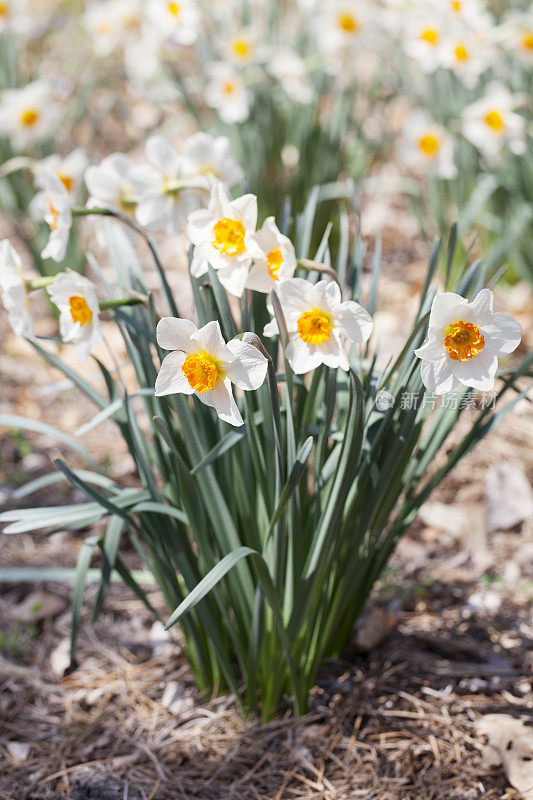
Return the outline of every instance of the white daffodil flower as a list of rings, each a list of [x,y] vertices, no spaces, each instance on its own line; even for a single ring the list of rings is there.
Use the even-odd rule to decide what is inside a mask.
[[[51,89],[48,83],[44,81],[35,81],[22,88],[5,90],[0,96],[0,135],[8,136],[14,149],[20,151],[32,145],[45,139],[53,133],[59,118],[59,108],[53,99]]]
[[[241,77],[233,65],[222,62],[218,62],[208,65],[207,70],[210,79],[205,90],[205,99],[208,105],[218,111],[221,120],[228,124],[245,121],[249,114],[249,99],[248,92]]]
[[[19,34],[26,34],[31,30],[32,24],[32,16],[27,13],[27,0],[3,0],[0,3],[0,34],[9,31],[13,31]]]
[[[78,360],[83,364],[86,360],[92,347],[102,341],[102,336],[100,324],[100,310],[96,286],[92,281],[67,268],[66,271],[58,274],[52,284],[46,287],[52,301],[58,307],[60,314],[59,323],[61,336],[64,342],[74,342]]]
[[[437,17],[433,9],[433,13],[427,13],[408,16],[403,36],[403,49],[408,56],[413,59],[424,73],[433,73],[442,63],[442,51],[443,21]]]
[[[514,10],[505,15],[503,23],[497,31],[497,36],[501,40],[503,45],[510,53],[513,57],[517,58],[527,67],[533,67],[533,14],[529,11],[522,12]]]
[[[407,166],[448,179],[455,177],[457,173],[457,169],[454,163],[454,151],[453,138],[426,113],[420,109],[412,112],[405,121],[403,127],[403,135],[399,145],[399,157]]]
[[[490,66],[494,59],[494,50],[487,41],[485,37],[461,30],[454,30],[443,38],[441,52],[441,62],[443,66],[451,70],[461,81],[466,87],[472,89],[478,84],[481,74]]]
[[[57,176],[64,186],[70,197],[75,198],[79,191],[84,173],[88,165],[88,159],[86,154],[81,148],[77,148],[64,158],[56,154],[51,155],[41,160],[37,165],[35,173],[35,184],[38,189],[45,190],[48,184],[48,173],[52,172]]]
[[[313,284],[298,278],[292,278],[280,284],[276,291],[282,309],[290,340],[284,352],[293,371],[297,374],[305,373],[323,364],[333,368],[349,369],[349,362],[343,347],[343,339],[356,343],[362,343],[369,339],[372,331],[372,320],[367,311],[354,301],[342,301],[340,288],[336,282],[323,280]],[[264,328],[264,335],[271,336],[279,332],[275,318]]]
[[[2,295],[2,302],[7,312],[10,325],[16,335],[33,337],[34,333],[33,319],[31,315],[28,294],[26,284],[22,270],[22,263],[20,257],[8,240],[4,239],[0,243],[0,288]]]
[[[414,352],[422,360],[421,369],[422,381],[427,389],[436,394],[447,394],[462,385],[486,392],[493,388],[499,357],[511,354],[518,346],[521,339],[521,326],[514,318],[506,314],[493,312],[493,292],[488,289],[482,289],[471,303],[456,293],[447,292],[436,296],[433,302],[429,320],[428,341]]]
[[[245,66],[257,59],[257,46],[256,39],[258,38],[256,32],[248,29],[242,29],[229,37],[225,43],[225,54],[228,60],[239,66]]]
[[[294,247],[289,238],[281,233],[276,224],[273,216],[266,219],[262,227],[254,236],[254,241],[257,246],[257,251],[254,255],[254,262],[249,273],[246,283],[246,287],[253,290],[266,293],[283,281],[292,278],[297,265]]]
[[[160,37],[165,41],[184,46],[193,44],[197,39],[200,27],[200,20],[199,5],[196,0],[177,0],[177,2],[168,2],[168,0],[148,0],[146,5],[147,17],[150,22],[158,32]]]
[[[91,207],[107,208],[118,211],[133,217],[137,206],[138,198],[134,186],[132,172],[135,166],[129,157],[121,153],[115,153],[104,158],[98,166],[92,165],[87,168],[85,174],[85,182],[90,195],[87,205]]]
[[[257,196],[250,194],[244,195],[232,201],[224,185],[218,182],[212,189],[210,202],[208,208],[195,211],[188,215],[187,232],[190,240],[195,247],[191,267],[191,273],[195,278],[207,273],[209,263],[217,271],[221,283],[228,292],[238,297],[242,297],[255,249],[254,235],[257,221]]]
[[[210,188],[213,184],[220,181],[230,189],[244,179],[244,171],[231,155],[229,138],[225,136],[214,137],[204,132],[199,132],[192,135],[185,141],[183,149],[184,168],[186,176],[190,178],[198,178],[203,181],[206,188]]]
[[[36,218],[44,220],[50,227],[50,236],[47,244],[40,255],[44,258],[51,258],[59,263],[65,256],[72,224],[71,199],[64,184],[56,174],[47,168],[42,168],[41,177],[43,189],[33,199],[30,205],[31,214]]]
[[[172,352],[164,358],[155,385],[156,397],[177,393],[194,394],[206,405],[214,408],[222,420],[236,426],[243,425],[243,420],[233,397],[232,384],[243,390],[255,390],[264,383],[268,364],[267,359],[253,345],[234,339],[225,344],[218,321],[211,321],[200,329],[190,320],[167,317],[158,322],[156,333],[159,346]]]
[[[361,35],[367,28],[370,15],[365,3],[361,2],[354,3],[353,0],[336,0],[332,2],[320,4],[314,23],[317,44],[326,59],[326,68],[333,72],[339,72],[349,57],[354,57],[361,45]]]
[[[145,154],[150,164],[134,166],[130,174],[135,193],[139,198],[135,213],[137,221],[142,225],[153,230],[164,230],[170,235],[177,235],[185,219],[188,210],[187,201],[183,195],[184,167],[184,159],[164,137],[155,134],[146,141]]]
[[[485,96],[465,108],[462,115],[462,129],[464,136],[476,146],[485,156],[489,161],[497,162],[502,150],[506,145],[516,155],[523,155],[526,150],[525,127],[525,118],[516,113],[512,110],[521,103],[522,98],[512,94],[503,84],[491,83],[486,89]]]

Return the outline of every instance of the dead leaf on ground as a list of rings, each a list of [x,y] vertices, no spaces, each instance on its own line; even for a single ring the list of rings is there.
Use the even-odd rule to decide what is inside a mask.
[[[488,767],[503,765],[506,776],[513,787],[522,793],[524,800],[533,800],[533,728],[524,719],[520,719],[504,714],[490,714],[481,718],[476,724],[477,734],[488,736],[488,742],[483,753],[484,765]]]

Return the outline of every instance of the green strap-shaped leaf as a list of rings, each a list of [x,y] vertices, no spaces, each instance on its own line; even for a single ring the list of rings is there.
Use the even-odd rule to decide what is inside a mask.
[[[93,536],[85,539],[78,556],[71,602],[71,625],[70,648],[71,669],[75,668],[75,661],[74,657],[77,638],[79,630],[79,626],[87,575],[94,548],[98,542],[99,537]]]
[[[31,431],[52,437],[62,442],[72,449],[79,453],[100,474],[102,470],[82,445],[74,439],[66,434],[62,431],[46,423],[39,421],[12,414],[0,414],[0,426],[11,427]]]

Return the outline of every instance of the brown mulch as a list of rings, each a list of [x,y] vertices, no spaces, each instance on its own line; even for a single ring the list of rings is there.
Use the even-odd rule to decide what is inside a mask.
[[[234,798],[238,800],[279,800],[292,797],[313,800],[463,800],[480,798],[518,800],[520,795],[509,787],[501,767],[488,770],[482,764],[483,741],[475,734],[475,721],[488,712],[517,716],[532,712],[531,657],[533,634],[526,598],[516,603],[509,592],[499,592],[502,602],[497,612],[477,611],[468,604],[469,585],[438,583],[424,589],[426,581],[404,584],[397,574],[393,592],[385,586],[381,598],[401,595],[398,626],[377,649],[366,655],[348,654],[319,675],[307,717],[295,720],[288,712],[267,725],[242,720],[231,697],[201,699],[177,646],[150,636],[151,618],[123,586],[113,585],[105,614],[94,626],[85,621],[78,648],[79,668],[65,677],[58,676],[57,654],[69,637],[69,611],[44,622],[28,648],[0,656],[0,799],[5,800],[124,800],[173,800]],[[15,606],[28,587],[18,586],[0,596],[0,615]],[[10,754],[9,742],[29,745],[20,762]],[[68,589],[49,583],[47,590],[66,599]]]

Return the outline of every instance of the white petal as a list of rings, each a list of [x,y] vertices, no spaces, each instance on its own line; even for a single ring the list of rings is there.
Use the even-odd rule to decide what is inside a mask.
[[[277,320],[275,316],[270,322],[266,324],[263,331],[263,335],[269,338],[279,334],[279,330]]]
[[[159,230],[164,230],[172,213],[173,205],[172,199],[164,195],[157,195],[142,199],[137,206],[135,210],[135,217],[141,226],[155,228]]]
[[[340,303],[335,313],[335,318],[339,325],[340,332],[355,343],[361,343],[368,340],[372,332],[373,324],[370,314],[355,301],[347,301]]]
[[[208,323],[191,335],[191,340],[197,344],[198,348],[206,351],[210,355],[225,362],[231,363],[234,359],[233,355],[226,345],[222,336],[219,322],[215,320]]]
[[[481,326],[482,332],[485,338],[486,345],[490,347],[497,356],[502,356],[507,355],[514,351],[518,346],[521,340],[522,329],[519,322],[509,315],[502,313],[494,313],[491,318],[488,324]]]
[[[154,135],[147,140],[145,148],[146,157],[162,174],[169,176],[173,176],[178,174],[180,169],[180,156],[167,139],[159,135]]]
[[[445,327],[457,318],[457,314],[467,305],[467,300],[458,294],[447,292],[438,295],[434,298],[430,314],[429,327],[430,335],[433,330],[441,329]]]
[[[237,297],[241,297],[244,291],[249,271],[249,260],[234,266],[225,266],[219,269],[217,273],[221,284],[229,293]]]
[[[218,381],[213,390],[197,395],[204,404],[214,408],[221,419],[226,422],[235,426],[240,426],[244,423],[234,399],[231,387],[231,382],[228,377],[223,381]]]
[[[156,336],[159,346],[164,349],[173,350],[181,350],[187,352],[193,352],[197,349],[191,342],[191,336],[197,332],[198,328],[192,321],[185,319],[169,317],[165,317],[160,320],[156,329]]]
[[[225,368],[225,372],[232,382],[239,388],[246,390],[253,390],[259,388],[264,382],[267,370],[268,362],[264,355],[257,350],[253,345],[235,339],[228,342],[227,348],[234,354],[235,360]]]
[[[452,390],[454,383],[454,379],[451,359],[444,357],[437,361],[422,360],[421,364],[421,375],[423,384],[429,391],[439,395],[448,393]]]
[[[452,362],[453,375],[464,385],[474,388],[480,391],[488,391],[493,389],[498,362],[497,356],[486,346],[483,351],[478,355],[466,362]]]
[[[273,288],[275,288],[278,282],[274,279],[272,277],[268,271],[267,262],[263,259],[258,259],[255,262],[249,272],[246,283],[246,288],[256,291],[267,293]]]
[[[232,206],[247,231],[255,232],[257,221],[257,197],[252,194],[247,194],[238,198],[232,202]]]
[[[193,394],[194,390],[190,385],[182,370],[182,366],[187,356],[185,352],[175,351],[168,354],[163,360],[155,385],[155,396],[161,396],[178,393],[189,394]]]
[[[314,346],[322,359],[322,363],[332,368],[340,368],[346,371],[349,369],[349,362],[341,342],[339,338],[334,334],[325,342],[323,344]]]
[[[426,360],[439,360],[447,355],[443,337],[435,336],[434,338],[430,338],[425,344],[415,350],[414,352],[417,357]]]
[[[490,321],[490,319],[493,313],[493,292],[489,289],[483,289],[478,293],[473,301],[469,304],[469,308],[475,315],[474,320],[478,326]]]
[[[211,211],[204,209],[200,209],[190,213],[187,218],[187,235],[191,242],[196,245],[203,243],[207,241],[211,242],[213,238],[213,232],[214,220]]]
[[[285,354],[293,371],[297,374],[302,374],[308,372],[317,367],[322,363],[322,358],[316,346],[310,345],[306,343],[297,335],[293,335],[285,351]]]

